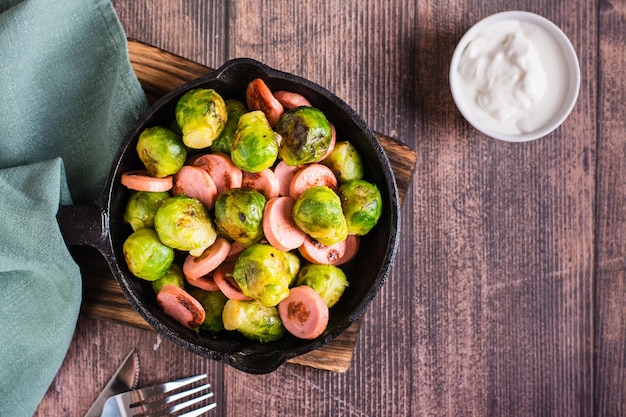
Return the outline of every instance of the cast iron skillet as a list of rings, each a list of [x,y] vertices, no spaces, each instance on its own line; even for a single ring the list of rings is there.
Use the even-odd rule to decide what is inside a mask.
[[[153,327],[161,334],[183,347],[202,356],[223,362],[243,371],[255,374],[269,373],[289,359],[320,347],[335,338],[360,317],[385,281],[397,249],[399,229],[399,200],[393,172],[383,149],[372,132],[354,110],[333,94],[318,85],[296,76],[278,71],[251,59],[236,59],[228,62],[211,74],[185,84],[156,102],[134,125],[119,148],[109,175],[103,195],[91,205],[62,207],[57,217],[67,245],[89,245],[99,250],[107,261],[115,278],[132,307]],[[121,173],[143,168],[135,150],[138,135],[146,128],[157,125],[170,126],[174,118],[174,108],[179,98],[187,91],[194,88],[213,88],[225,98],[236,98],[245,102],[245,88],[249,81],[261,77],[272,90],[288,90],[302,94],[316,107],[322,110],[335,125],[339,140],[350,139],[363,158],[366,169],[366,179],[378,185],[383,199],[383,213],[377,226],[362,240],[358,257],[344,267],[350,284],[340,301],[332,308],[328,328],[324,334],[312,341],[301,340],[286,334],[277,341],[264,344],[246,339],[237,332],[224,332],[213,334],[203,331],[197,332],[186,329],[164,314],[159,308],[149,282],[134,277],[127,268],[122,251],[122,244],[132,231],[123,221],[123,212],[130,193],[120,182]]]

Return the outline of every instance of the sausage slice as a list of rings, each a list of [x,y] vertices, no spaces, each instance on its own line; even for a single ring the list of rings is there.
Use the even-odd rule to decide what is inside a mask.
[[[289,296],[282,300],[278,305],[279,315],[284,326],[288,332],[297,337],[303,339],[313,339],[321,335],[327,327],[329,319],[329,309],[321,296],[314,290],[307,286],[299,286],[291,289]]]
[[[171,317],[184,326],[191,329],[196,329],[204,322],[206,313],[200,302],[183,289],[171,284],[167,284],[162,287],[157,296],[157,302],[166,315]]]

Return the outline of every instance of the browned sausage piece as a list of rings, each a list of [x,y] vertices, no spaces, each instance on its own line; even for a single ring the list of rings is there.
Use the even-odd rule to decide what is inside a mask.
[[[343,256],[338,259],[332,264],[337,265],[342,265],[348,262],[354,258],[358,252],[360,245],[360,237],[357,235],[348,235],[345,241],[345,251]]]
[[[215,282],[221,291],[227,298],[231,299],[244,301],[251,300],[251,298],[243,294],[240,288],[234,279],[232,275],[234,268],[234,263],[224,263],[216,269],[213,275]]]
[[[148,174],[147,171],[132,171],[121,174],[121,183],[129,189],[137,191],[158,192],[162,192],[169,191],[173,185],[173,180],[171,176],[160,178],[153,177]]]
[[[274,172],[278,180],[279,186],[279,196],[289,196],[289,188],[292,180],[296,172],[298,172],[302,167],[301,165],[293,166],[287,165],[285,162],[281,160],[274,169]]]
[[[306,235],[294,222],[292,212],[295,201],[289,197],[278,197],[268,201],[265,206],[262,225],[265,236],[270,244],[277,249],[286,252],[301,246],[304,242]]]
[[[195,329],[199,327],[205,320],[205,311],[200,302],[183,289],[171,284],[167,284],[162,287],[157,296],[157,302],[165,314],[173,318],[179,323],[188,328]]]
[[[329,309],[321,296],[314,290],[307,286],[298,286],[291,289],[289,295],[278,304],[278,310],[282,323],[289,333],[301,339],[313,339],[321,335],[327,327],[329,319]]]
[[[245,171],[242,172],[242,182],[241,187],[245,188],[249,188],[260,192],[269,200],[279,195],[279,182],[278,178],[272,170],[268,168],[256,173],[252,173]]]
[[[295,201],[306,190],[315,186],[326,186],[336,191],[338,183],[335,175],[330,168],[324,165],[312,163],[308,165],[296,172],[290,184],[289,194]]]
[[[230,243],[222,237],[217,237],[215,241],[212,245],[205,249],[203,253],[199,256],[188,255],[183,264],[183,273],[187,280],[191,280],[190,284],[194,285],[191,281],[198,279],[203,276],[208,274],[217,268],[226,258],[230,251]]]
[[[205,154],[194,159],[192,165],[197,166],[207,171],[215,183],[217,190],[217,196],[232,188],[240,188],[242,181],[242,170],[234,164],[228,155],[221,153],[213,153],[209,154]]]
[[[297,93],[288,91],[281,90],[273,93],[274,97],[280,102],[286,112],[294,108],[302,106],[306,106],[311,107],[311,103],[303,96]]]
[[[331,264],[342,258],[344,256],[346,249],[346,240],[342,241],[330,246],[327,246],[322,244],[308,235],[306,235],[304,242],[298,249],[299,253],[307,260],[312,263],[319,264]]]
[[[209,173],[205,170],[196,166],[183,166],[174,177],[174,184],[172,190],[174,195],[183,194],[195,198],[201,202],[205,206],[210,209],[213,208],[217,195],[217,189],[215,183]]]
[[[274,96],[269,88],[262,79],[258,78],[251,81],[248,85],[246,91],[246,100],[248,108],[252,111],[259,110],[263,112],[267,118],[271,126],[275,127],[280,117],[284,112],[283,106],[281,104]]]

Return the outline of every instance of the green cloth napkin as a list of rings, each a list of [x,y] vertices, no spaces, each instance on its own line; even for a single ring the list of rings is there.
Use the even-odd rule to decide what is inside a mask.
[[[63,361],[73,335],[81,301],[81,274],[64,244],[55,218],[59,204],[92,202],[102,191],[114,154],[128,129],[147,107],[146,99],[129,63],[125,35],[109,0],[0,0],[0,416],[32,416]]]

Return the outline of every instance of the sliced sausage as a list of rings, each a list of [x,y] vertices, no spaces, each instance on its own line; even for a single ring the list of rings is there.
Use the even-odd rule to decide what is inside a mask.
[[[245,171],[242,172],[242,182],[241,187],[253,189],[263,194],[266,198],[268,200],[278,196],[280,190],[278,178],[272,170],[268,168],[256,173],[252,173]]]
[[[192,163],[193,166],[197,166],[207,171],[216,185],[218,197],[227,190],[233,188],[240,188],[242,181],[242,170],[234,164],[228,155],[221,153],[212,153],[210,154],[205,154],[194,159]]]
[[[183,289],[171,284],[165,284],[159,292],[156,298],[159,305],[165,314],[173,318],[179,323],[188,328],[195,329],[199,327],[205,320],[205,311],[200,302]]]
[[[303,244],[298,249],[299,253],[307,260],[312,263],[319,264],[332,264],[336,262],[344,256],[346,249],[346,241],[344,240],[333,245],[329,246],[324,245],[311,237],[307,235]]]
[[[289,196],[289,190],[291,182],[294,176],[302,167],[301,165],[293,166],[288,165],[283,161],[281,160],[274,169],[274,172],[278,180],[279,186],[279,196]]]
[[[270,244],[277,249],[286,252],[301,246],[304,242],[306,235],[294,222],[292,213],[295,201],[289,197],[277,197],[268,201],[264,209],[263,220],[262,225],[264,234]]]
[[[251,81],[248,85],[246,91],[246,100],[248,108],[252,111],[259,110],[263,112],[267,118],[271,126],[275,127],[280,117],[284,112],[283,106],[281,104],[274,96],[269,88],[262,79],[258,78]]]
[[[201,202],[205,206],[210,209],[213,208],[217,195],[217,189],[215,183],[209,173],[205,170],[197,166],[184,166],[175,174],[172,191],[174,195],[183,194],[195,198]]]
[[[198,279],[203,276],[208,274],[217,268],[226,258],[230,251],[230,243],[222,237],[217,237],[215,241],[212,245],[205,249],[203,253],[199,256],[188,255],[183,264],[183,273],[187,280],[190,281],[190,284],[194,285],[191,281]]]
[[[234,241],[231,245],[230,251],[225,261],[226,262],[235,262],[238,257],[245,248],[242,244],[236,241]]]
[[[311,107],[311,103],[303,96],[300,94],[293,92],[281,90],[273,93],[274,97],[278,100],[283,107],[285,111],[291,110],[291,109],[302,106],[306,106]]]
[[[232,275],[234,268],[234,263],[231,262],[221,264],[215,271],[213,275],[214,280],[220,290],[227,298],[244,301],[251,300],[251,298],[243,294],[241,290]]]
[[[345,241],[345,250],[344,255],[332,263],[337,266],[345,264],[354,258],[358,252],[360,245],[360,237],[357,235],[348,235]]]
[[[162,178],[151,177],[146,171],[132,171],[121,174],[121,184],[132,190],[138,191],[155,192],[162,192],[169,191],[173,185],[173,178],[170,176]]]
[[[290,197],[296,200],[306,190],[315,186],[327,186],[336,191],[338,182],[335,175],[330,168],[324,165],[313,163],[308,165],[296,172],[290,184],[289,193]]]
[[[328,148],[326,152],[319,160],[314,162],[319,162],[327,158],[334,149],[337,140],[336,137],[336,131],[335,127],[333,123],[330,123],[331,131],[331,141]]]
[[[191,285],[195,287],[200,288],[206,291],[214,292],[215,291],[219,291],[219,288],[215,282],[213,278],[213,274],[209,272],[209,274],[193,279],[186,278],[186,281]]]
[[[298,286],[291,289],[289,295],[278,304],[278,311],[282,322],[287,331],[296,337],[303,339],[314,339],[322,334],[328,325],[329,317],[329,309],[321,296],[314,290],[307,286]]]

